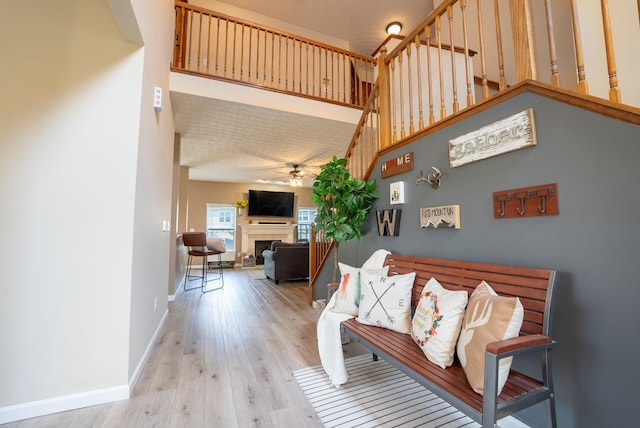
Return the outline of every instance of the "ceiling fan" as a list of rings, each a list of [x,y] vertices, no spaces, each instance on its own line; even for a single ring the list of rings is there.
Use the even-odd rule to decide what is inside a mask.
[[[289,183],[292,186],[298,186],[302,185],[302,180],[304,173],[305,172],[300,170],[297,168],[301,165],[297,164],[292,164],[292,165],[294,169],[288,172],[290,176]]]
[[[279,176],[265,180],[260,180],[264,183],[282,185],[288,185],[293,187],[300,186],[305,186],[307,179],[313,177],[314,173],[307,170],[309,168],[313,170],[319,168],[303,163],[292,163],[288,162],[284,164],[287,169],[280,169]],[[291,170],[287,171],[288,168],[294,168]]]

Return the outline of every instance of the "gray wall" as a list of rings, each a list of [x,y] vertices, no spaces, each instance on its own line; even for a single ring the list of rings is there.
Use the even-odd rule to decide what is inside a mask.
[[[553,322],[553,337],[558,343],[554,353],[554,379],[556,386],[559,427],[635,426],[635,407],[640,374],[636,361],[640,352],[639,334],[640,312],[635,307],[640,301],[636,265],[640,251],[640,237],[635,216],[640,212],[640,170],[637,164],[640,157],[640,127],[531,94],[523,94],[380,158],[374,176],[381,194],[374,209],[402,208],[400,237],[379,237],[374,227],[375,217],[370,215],[369,232],[361,240],[340,244],[340,261],[360,265],[375,249],[384,248],[397,253],[556,269],[560,273]],[[447,141],[528,108],[534,109],[538,145],[452,169],[448,161]],[[498,219],[493,218],[492,192],[547,183],[558,183],[559,216]],[[419,228],[419,208],[459,203],[461,214],[461,230],[424,230]],[[383,180],[379,173],[379,164],[409,151],[415,152],[415,169]],[[414,184],[420,169],[426,173],[433,164],[444,172],[442,187],[434,191],[426,183]],[[389,182],[405,181],[406,204],[389,205]],[[518,417],[532,426],[544,426],[544,411],[541,405],[519,413]],[[516,361],[516,367],[529,371],[532,361]],[[321,279],[331,278],[326,268]],[[317,290],[319,299],[325,291]]]

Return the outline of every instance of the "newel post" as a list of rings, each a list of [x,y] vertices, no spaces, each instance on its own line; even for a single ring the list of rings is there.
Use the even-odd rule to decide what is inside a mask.
[[[391,120],[390,97],[390,87],[389,74],[386,63],[387,53],[386,47],[382,47],[380,55],[378,58],[378,88],[380,116],[380,134],[378,151],[391,145]]]
[[[314,298],[314,281],[318,271],[316,234],[314,230],[314,224],[312,223],[309,230],[309,270],[310,268],[309,276],[308,299],[308,304],[312,306]]]
[[[533,25],[534,24],[531,4],[531,0],[510,0],[510,10],[514,53],[516,73],[516,78],[518,82],[529,79],[538,80],[538,70],[536,56],[535,37]]]

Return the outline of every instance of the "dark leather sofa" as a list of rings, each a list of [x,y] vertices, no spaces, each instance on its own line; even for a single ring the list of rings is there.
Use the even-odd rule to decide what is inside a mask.
[[[264,268],[266,277],[273,280],[277,284],[282,280],[309,278],[309,247],[308,243],[286,243],[277,241],[272,243],[271,248],[263,251],[262,256],[264,259]]]

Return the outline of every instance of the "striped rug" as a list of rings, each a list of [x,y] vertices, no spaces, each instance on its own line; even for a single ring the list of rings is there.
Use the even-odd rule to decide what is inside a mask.
[[[294,371],[294,376],[313,406],[320,419],[327,428],[336,427],[348,428],[361,427],[432,427],[480,427],[475,422],[387,363],[381,360],[374,362],[369,354],[345,360],[349,378],[348,382],[339,389],[332,386],[328,377],[321,366]]]

